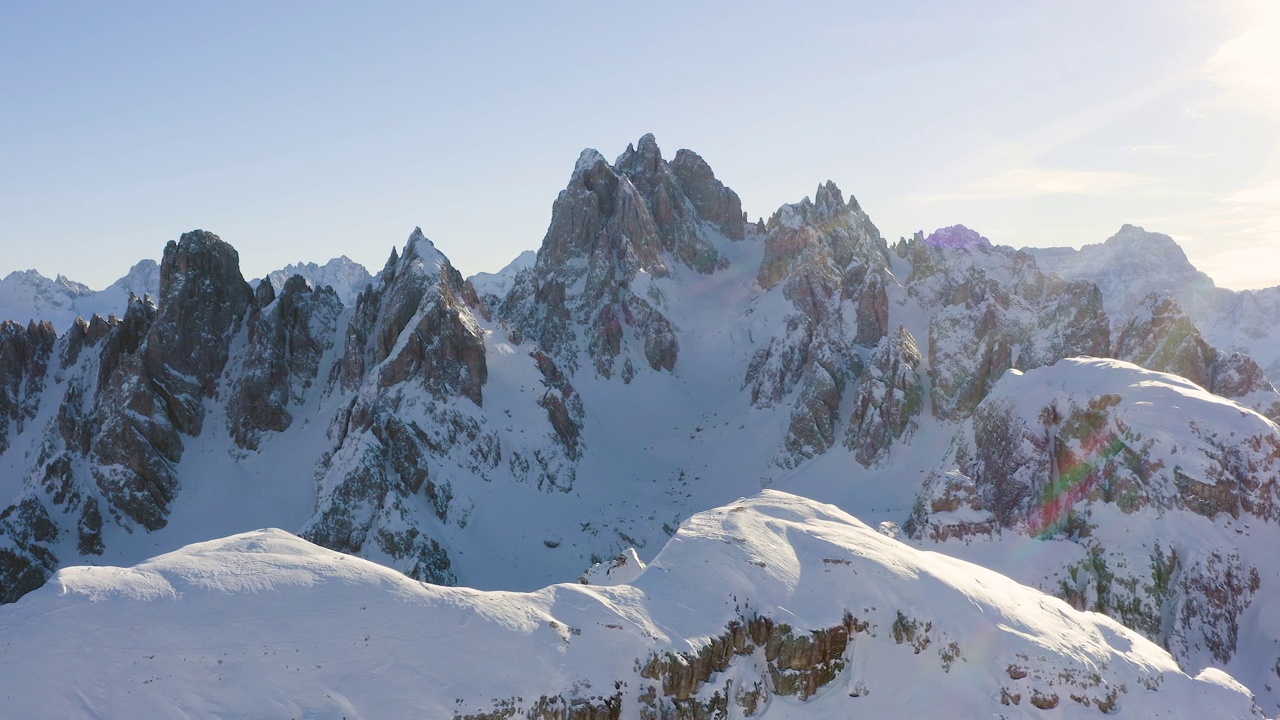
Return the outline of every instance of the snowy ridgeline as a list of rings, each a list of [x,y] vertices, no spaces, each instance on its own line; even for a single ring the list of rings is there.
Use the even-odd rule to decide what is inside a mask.
[[[159,297],[159,265],[153,260],[142,260],[124,276],[103,290],[97,291],[60,275],[52,280],[33,270],[11,272],[0,281],[0,321],[11,320],[24,324],[33,321],[49,321],[59,333],[65,332],[78,318],[89,319],[95,314],[105,318],[113,314],[123,316],[127,307],[129,295]],[[355,298],[373,279],[365,268],[343,255],[319,266],[315,263],[294,264],[268,274],[267,279],[278,293],[290,277],[301,274],[312,287],[331,286],[344,305],[350,306]]]
[[[676,717],[826,718],[831,717],[1010,717],[1053,709],[1052,717],[1261,717],[1247,690],[1218,670],[1187,677],[1166,651],[1102,615],[1083,612],[992,572],[939,554],[922,552],[877,532],[835,508],[788,494],[768,491],[689,518],[653,562],[623,585],[565,584],[529,593],[487,592],[422,584],[374,563],[314,546],[282,530],[261,530],[190,546],[131,567],[68,567],[44,587],[0,613],[4,671],[0,673],[0,713],[7,717],[494,717],[570,717]]]
[[[12,272],[0,280],[0,321],[12,320],[25,325],[32,321],[49,321],[59,333],[66,331],[78,317],[89,320],[95,313],[105,318],[112,314],[123,315],[130,295],[156,297],[159,286],[159,265],[153,260],[143,260],[135,265],[126,275],[101,291],[95,291],[84,285],[60,275],[50,280],[34,270]]]

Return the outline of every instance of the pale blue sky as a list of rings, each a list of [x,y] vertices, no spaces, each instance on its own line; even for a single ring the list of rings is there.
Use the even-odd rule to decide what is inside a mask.
[[[752,219],[809,194],[827,178],[855,196],[888,238],[959,222],[1001,243],[1017,246],[1100,243],[1127,221],[1170,234],[1222,285],[1239,288],[1280,285],[1280,16],[1266,0],[1210,3],[1170,0],[1122,2],[756,3],[296,3],[238,2],[5,3],[0,36],[0,274],[31,267],[102,287],[189,228],[211,229],[238,248],[246,275],[260,275],[285,264],[345,254],[375,270],[418,224],[465,274],[498,269],[522,250],[536,248],[580,149],[595,146],[611,159],[645,132],[654,132],[667,158],[682,146],[698,151],[740,196]]]

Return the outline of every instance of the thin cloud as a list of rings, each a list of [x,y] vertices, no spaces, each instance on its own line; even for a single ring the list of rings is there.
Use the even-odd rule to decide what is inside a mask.
[[[957,192],[918,196],[922,200],[940,201],[965,200],[993,200],[1051,195],[1073,195],[1090,196],[1123,193],[1146,197],[1162,197],[1177,196],[1177,192],[1161,186],[1155,178],[1135,173],[1100,171],[1085,171],[1058,169],[1015,168],[970,183]]]
[[[1161,78],[1130,93],[1080,110],[1045,126],[1013,142],[1010,148],[1013,153],[1027,161],[1032,161],[1062,148],[1084,136],[1108,125],[1120,118],[1183,86],[1189,78],[1181,73]]]
[[[1275,178],[1247,188],[1241,189],[1224,196],[1220,200],[1225,203],[1256,205],[1260,204],[1274,206],[1276,210],[1280,211],[1280,178]]]

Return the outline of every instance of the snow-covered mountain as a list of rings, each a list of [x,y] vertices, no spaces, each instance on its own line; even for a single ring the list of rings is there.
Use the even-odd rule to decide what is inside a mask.
[[[1212,394],[1184,379],[1113,360],[1074,358],[1026,373],[1007,373],[957,431],[942,462],[929,475],[905,530],[943,551],[984,563],[1021,581],[1061,596],[1078,607],[1107,613],[1164,645],[1190,670],[1215,666],[1233,671],[1246,682],[1269,683],[1280,645],[1274,634],[1252,632],[1280,616],[1279,597],[1262,589],[1280,586],[1280,570],[1270,551],[1280,539],[1280,432],[1271,420]]]
[[[1256,359],[1272,383],[1280,382],[1280,332],[1276,328],[1280,312],[1280,287],[1257,290],[1234,291],[1216,287],[1208,276],[1194,268],[1174,241],[1169,236],[1125,224],[1118,233],[1104,243],[1083,246],[1078,250],[1070,248],[1026,248],[1044,269],[1068,278],[1088,280],[1100,286],[1110,315],[1119,320],[1138,311],[1151,293],[1166,294],[1172,297],[1208,342],[1224,352],[1239,352]]]
[[[12,272],[0,280],[0,321],[11,320],[25,324],[33,320],[50,322],[58,332],[64,332],[79,318],[90,319],[95,313],[104,317],[123,314],[131,293],[139,297],[157,294],[159,286],[159,267],[154,260],[142,260],[130,269],[126,275],[99,292],[60,275],[51,281],[34,270]]]
[[[509,294],[519,273],[532,268],[537,260],[537,252],[530,250],[523,252],[515,259],[496,273],[477,273],[469,278],[475,287],[478,295],[491,305],[497,305]]]
[[[303,277],[311,288],[327,286],[333,289],[344,306],[351,305],[360,292],[374,280],[365,267],[345,256],[331,259],[322,266],[313,262],[290,264],[281,269],[269,273],[265,279],[269,281],[277,293],[282,291],[286,282],[295,275]],[[256,286],[261,280],[251,283]]]
[[[478,591],[529,591],[545,599],[567,591],[537,589],[578,579],[591,565],[623,555],[633,567],[602,565],[585,578],[655,578],[655,556],[698,513],[771,488],[833,504],[873,526],[904,527],[908,544],[965,557],[1074,604],[1102,612],[1169,649],[1188,677],[1226,667],[1270,714],[1280,710],[1280,629],[1269,620],[1280,597],[1280,565],[1264,551],[1279,539],[1277,393],[1250,356],[1216,344],[1159,282],[1127,308],[1091,279],[1045,272],[1035,254],[996,245],[961,225],[888,244],[857,201],[829,182],[760,223],[747,224],[736,195],[690,150],[666,160],[650,135],[610,162],[594,149],[582,152],[555,204],[541,248],[494,275],[466,279],[419,229],[349,301],[314,273],[250,286],[241,275],[237,251],[211,232],[188,232],[165,248],[155,295],[134,298],[117,318],[76,323],[60,337],[49,324],[0,324],[0,597],[14,601],[74,564],[129,566],[188,545],[274,526],[421,580],[479,590],[423,590],[425,597],[482,598]],[[611,681],[578,694],[600,700],[644,690],[610,664]],[[715,614],[713,626],[661,631],[696,644],[721,632],[729,619]],[[805,532],[787,530],[770,552],[807,556]],[[878,581],[865,591],[886,593],[876,612],[916,609]],[[464,700],[462,714],[504,712],[476,702],[510,698],[497,690]],[[573,681],[552,678],[519,703],[563,694]],[[967,656],[994,678],[1008,669],[976,653]],[[1046,687],[1019,686],[1023,704]],[[271,536],[305,557],[317,551]]]
[[[101,291],[95,291],[84,285],[59,275],[52,281],[34,270],[15,271],[0,280],[0,321],[11,320],[25,324],[32,320],[50,322],[58,333],[64,333],[79,319],[90,320],[95,313],[105,318],[113,314],[122,315],[127,307],[130,296],[158,298],[160,283],[160,265],[153,260],[141,260],[124,276]],[[373,279],[362,265],[344,256],[330,260],[323,265],[312,263],[292,264],[271,273],[266,277],[278,294],[291,276],[300,275],[312,287],[331,286],[344,305],[350,305],[356,297]],[[262,280],[256,280],[251,283],[256,286]]]
[[[0,674],[0,706],[9,717],[253,717],[610,718],[713,717],[806,718],[857,715],[892,717],[1025,715],[1051,710],[1059,717],[1262,717],[1245,688],[1217,669],[1189,676],[1159,647],[1103,615],[1082,612],[988,570],[886,538],[832,506],[781,493],[767,493],[689,518],[650,565],[624,585],[553,585],[530,593],[482,592],[421,584],[379,565],[321,548],[279,530],[260,530],[186,547],[128,568],[69,568],[0,616],[5,672]]]

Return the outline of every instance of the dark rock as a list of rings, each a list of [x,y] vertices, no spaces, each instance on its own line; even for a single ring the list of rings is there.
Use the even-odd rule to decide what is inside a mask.
[[[683,193],[689,200],[699,217],[717,227],[724,236],[732,240],[742,240],[745,236],[744,228],[745,224],[739,196],[716,179],[709,165],[698,154],[686,149],[680,149],[670,164],[670,169],[675,176]]]
[[[369,371],[376,372],[377,383],[385,389],[415,378],[437,398],[460,393],[480,406],[487,375],[483,332],[462,297],[464,279],[417,228],[410,237],[402,257],[393,253],[377,287],[362,292],[356,301],[355,318],[348,328],[344,354],[337,371],[343,389],[355,389]]]
[[[863,370],[858,346],[873,346],[888,332],[889,257],[882,237],[853,199],[846,203],[839,189],[830,181],[818,189],[813,199],[782,207],[769,220],[762,263],[756,281],[767,290],[782,285],[783,296],[796,308],[785,320],[782,332],[756,351],[748,367],[746,383],[751,389],[753,406],[770,407],[799,387],[779,463],[786,468],[829,449],[835,441],[840,399],[845,387]]]
[[[855,460],[867,468],[887,459],[892,443],[913,433],[924,405],[924,390],[923,381],[918,371],[922,357],[913,337],[900,325],[896,334],[882,339],[869,357],[868,363],[857,379],[857,389],[844,441],[845,446],[854,452]]]
[[[281,432],[291,425],[292,415],[288,408],[303,401],[306,391],[312,387],[319,373],[321,359],[331,345],[342,306],[337,294],[327,286],[313,291],[299,274],[286,281],[277,299],[273,290],[261,291],[262,287],[272,288],[269,282],[260,283],[257,299],[266,301],[248,321],[248,348],[227,406],[228,429],[234,441],[243,449],[257,449],[262,432]]]
[[[26,326],[12,321],[4,321],[0,326],[0,454],[9,448],[10,436],[21,432],[27,422],[35,418],[40,395],[44,387],[56,337],[53,327],[47,322],[37,323],[33,321]]]
[[[214,234],[196,230],[167,245],[160,270],[160,308],[153,311],[145,301],[131,301],[125,317],[104,344],[96,411],[101,430],[92,444],[95,483],[109,504],[149,530],[162,527],[179,484],[173,469],[183,453],[182,435],[197,436],[202,431],[204,399],[212,396],[228,357],[230,344],[252,302],[252,291],[239,272],[238,253]]]
[[[675,328],[665,315],[660,291],[651,286],[641,294],[631,288],[640,272],[652,278],[670,277],[673,267],[683,266],[700,273],[711,273],[728,266],[708,236],[708,225],[727,237],[743,237],[740,204],[734,194],[718,182],[698,156],[684,151],[677,169],[663,160],[654,138],[648,134],[635,146],[630,146],[611,167],[597,151],[583,151],[567,186],[554,203],[551,223],[533,267],[517,274],[510,293],[495,310],[495,315],[513,328],[511,337],[530,338],[571,372],[577,372],[577,351],[585,351],[598,375],[611,378],[620,362],[629,381],[641,356],[654,371],[674,370],[678,353]]]

